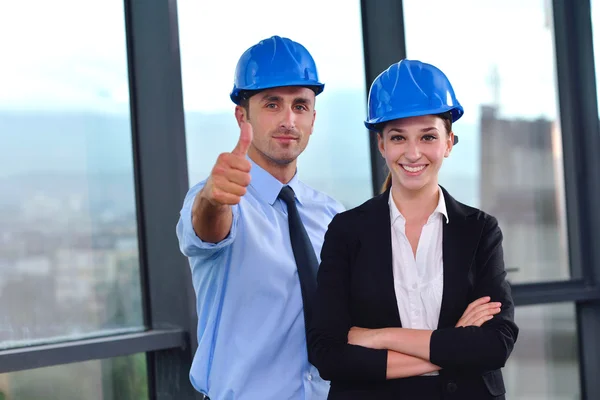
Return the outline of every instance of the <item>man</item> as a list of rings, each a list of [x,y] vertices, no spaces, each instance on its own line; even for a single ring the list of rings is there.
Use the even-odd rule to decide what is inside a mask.
[[[315,121],[315,99],[325,86],[319,82],[315,61],[302,44],[275,35],[251,47],[242,55],[237,65],[231,99],[236,104],[235,116],[240,128],[240,139],[232,152],[220,154],[209,177],[189,190],[176,228],[182,253],[189,257],[197,300],[199,345],[190,372],[191,382],[197,390],[213,400],[326,399],[330,384],[322,380],[307,358],[305,322],[310,319],[310,301],[315,289],[318,258],[327,226],[335,214],[343,210],[340,203],[300,182],[296,173],[297,158],[307,146]]]

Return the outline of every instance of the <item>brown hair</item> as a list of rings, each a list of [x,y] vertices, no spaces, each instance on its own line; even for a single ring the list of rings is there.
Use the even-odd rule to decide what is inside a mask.
[[[247,91],[242,91],[240,94],[240,98],[239,105],[246,110],[246,117],[249,121],[250,117],[250,113],[249,102],[250,97],[259,92],[257,91],[249,91],[245,90]]]
[[[446,129],[446,133],[449,134],[452,130],[452,115],[450,111],[444,113],[438,114],[434,114],[443,120],[444,125]],[[392,177],[391,172],[388,171],[387,177],[381,187],[381,193],[383,193],[390,189],[392,185]],[[383,128],[382,126],[378,134],[383,138]]]
[[[245,90],[240,92],[240,98],[239,105],[246,110],[246,113],[247,119],[250,119],[250,110],[249,103],[250,97],[251,97],[258,93],[262,91],[263,90]],[[307,87],[315,92],[315,97],[318,93],[318,88],[313,86],[307,86]],[[316,97],[315,99],[315,104],[316,102]]]

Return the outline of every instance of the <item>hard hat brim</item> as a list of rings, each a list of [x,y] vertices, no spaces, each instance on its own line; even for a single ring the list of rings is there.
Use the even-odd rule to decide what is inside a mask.
[[[242,98],[242,94],[245,92],[258,92],[263,90],[276,88],[283,87],[305,87],[313,90],[316,96],[323,92],[325,84],[318,82],[313,82],[301,81],[299,82],[286,82],[285,84],[277,85],[251,85],[247,87],[241,88],[234,88],[230,94],[230,98],[235,104],[240,105]]]
[[[426,110],[416,110],[412,112],[400,112],[384,117],[374,118],[364,122],[366,128],[372,131],[380,133],[381,129],[380,128],[383,123],[399,119],[420,116],[441,114],[450,111],[452,114],[452,121],[453,123],[460,119],[464,113],[463,108],[459,106],[457,107],[443,107]]]

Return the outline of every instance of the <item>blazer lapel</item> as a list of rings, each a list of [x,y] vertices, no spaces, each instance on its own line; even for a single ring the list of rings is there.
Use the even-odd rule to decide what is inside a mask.
[[[442,188],[446,205],[449,221],[443,224],[443,293],[438,328],[453,327],[464,312],[469,299],[468,273],[474,258],[481,230],[481,226],[476,218],[467,218],[478,210],[463,205],[450,196],[446,190]]]
[[[385,314],[392,327],[401,327],[401,323],[394,286],[392,255],[391,229],[390,214],[388,201],[389,197],[389,188],[387,191],[373,199],[372,208],[368,213],[370,220],[367,224],[368,228],[361,235],[365,244],[365,248],[372,249],[369,253],[369,258],[373,263],[371,266],[378,289],[378,293],[382,296],[380,312]]]

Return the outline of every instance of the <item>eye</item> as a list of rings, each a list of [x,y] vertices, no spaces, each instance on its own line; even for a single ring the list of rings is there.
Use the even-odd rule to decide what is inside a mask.
[[[399,135],[395,134],[390,136],[390,141],[401,141],[405,139],[402,135]]]
[[[424,137],[423,135],[423,140],[426,141],[433,141],[437,139],[438,138],[434,135],[425,135]]]
[[[267,108],[269,108],[273,109],[277,107],[278,106],[274,103],[268,103],[264,106]]]
[[[296,110],[301,111],[308,111],[308,107],[302,104],[300,104],[295,106]]]

